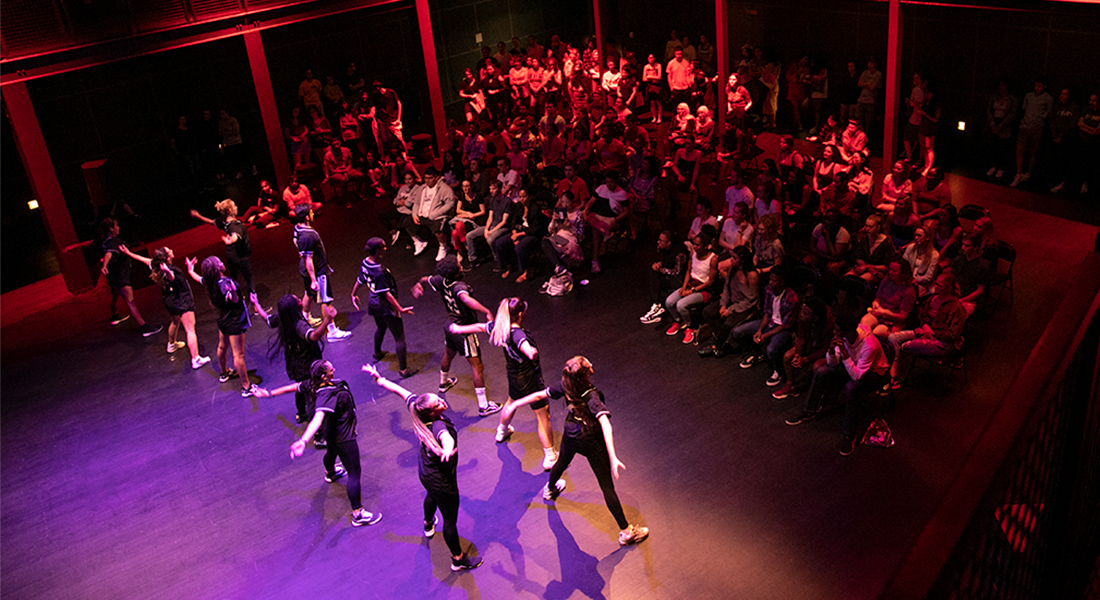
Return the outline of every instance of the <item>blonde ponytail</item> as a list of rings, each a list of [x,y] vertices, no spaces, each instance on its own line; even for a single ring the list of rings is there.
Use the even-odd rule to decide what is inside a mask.
[[[430,407],[433,399],[438,398],[433,394],[425,394],[418,397],[416,401],[408,404],[414,431],[422,444],[430,451],[437,456],[441,457],[444,453],[443,448],[422,419],[421,414],[425,414],[430,413]]]
[[[501,347],[505,345],[510,335],[513,323],[518,321],[526,310],[528,303],[517,297],[503,299],[498,306],[493,324],[493,328],[490,332],[489,338],[491,343],[496,346]]]

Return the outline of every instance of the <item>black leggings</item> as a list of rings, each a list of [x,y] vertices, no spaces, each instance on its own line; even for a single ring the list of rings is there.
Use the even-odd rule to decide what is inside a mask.
[[[548,486],[552,489],[563,474],[576,454],[580,454],[586,457],[603,493],[606,504],[616,521],[620,529],[626,529],[629,525],[614,487],[610,459],[606,445],[602,438],[597,438],[586,443],[573,437],[565,436],[562,440],[559,457],[550,473]]]
[[[250,258],[241,258],[227,254],[226,259],[226,265],[230,278],[236,280],[239,274],[243,276],[246,289],[246,293],[252,293],[254,291],[253,278],[250,263]]]
[[[346,442],[329,443],[323,459],[323,463],[327,473],[333,473],[335,469],[335,461],[338,456],[347,472],[347,494],[353,510],[358,510],[362,508],[361,499],[361,469],[359,451],[357,440],[344,441]]]
[[[403,324],[403,320],[396,315],[390,314],[385,315],[373,315],[377,327],[374,339],[374,352],[376,355],[381,353],[381,348],[384,337],[387,330],[391,331],[395,340],[396,352],[398,357],[399,369],[403,371],[407,368],[407,353],[406,342]]]
[[[424,520],[426,525],[433,521],[436,510],[438,509],[443,518],[442,534],[452,556],[460,556],[462,552],[459,536],[457,532],[457,520],[460,498],[458,493],[433,490],[425,486],[427,491],[424,502]]]

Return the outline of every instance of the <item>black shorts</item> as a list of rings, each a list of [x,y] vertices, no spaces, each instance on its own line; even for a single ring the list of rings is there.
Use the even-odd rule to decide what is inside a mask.
[[[317,275],[318,286],[318,290],[314,292],[311,288],[311,279],[307,276],[302,276],[304,287],[307,294],[315,301],[322,304],[332,303],[333,299],[331,293],[331,288],[328,279],[328,275]]]
[[[452,333],[445,327],[445,347],[450,350],[460,354],[467,358],[480,357],[480,349],[478,339],[476,334],[461,335]]]
[[[164,302],[165,309],[171,316],[181,316],[187,312],[193,312],[195,309],[194,303],[186,304],[180,303],[167,299]]]
[[[547,388],[539,382],[537,386],[530,386],[525,389],[519,389],[514,387],[510,381],[509,386],[509,397],[513,400],[519,400],[533,393],[544,391]],[[549,406],[549,399],[545,398],[529,405],[532,410],[538,410]]]
[[[109,286],[118,289],[125,287],[131,287],[131,269],[123,269],[125,270],[113,271],[109,270],[106,277],[106,280]]]
[[[920,128],[920,126],[911,123],[907,121],[904,129],[903,136],[903,140],[914,142],[918,140],[918,136]]]

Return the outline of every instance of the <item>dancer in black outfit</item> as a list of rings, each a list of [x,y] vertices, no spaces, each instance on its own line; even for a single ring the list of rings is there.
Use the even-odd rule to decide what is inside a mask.
[[[196,259],[188,257],[185,262],[190,276],[206,288],[212,304],[219,314],[217,322],[219,333],[217,355],[221,372],[219,381],[224,383],[235,377],[240,377],[242,385],[241,397],[252,397],[257,389],[250,381],[244,357],[245,333],[251,324],[245,302],[235,281],[227,277],[224,264],[215,256],[208,256],[202,263],[203,274],[201,278],[195,271]],[[234,369],[227,369],[226,354],[227,346],[232,350]]]
[[[424,502],[424,534],[428,539],[434,536],[437,521],[435,515],[437,509],[443,517],[443,536],[451,554],[451,571],[461,571],[476,568],[482,564],[482,558],[470,556],[462,550],[457,529],[457,519],[460,501],[456,472],[457,456],[457,430],[445,414],[449,406],[442,397],[432,394],[417,395],[396,383],[381,377],[376,367],[372,365],[364,365],[361,369],[373,377],[378,385],[403,398],[409,411],[414,430],[420,442],[419,463],[419,479],[427,492]]]
[[[252,250],[247,224],[238,219],[238,210],[234,201],[230,199],[225,199],[215,204],[215,208],[219,215],[219,219],[211,219],[204,216],[195,210],[191,210],[191,216],[203,222],[214,226],[223,231],[222,240],[226,246],[226,265],[231,278],[237,281],[238,275],[242,277],[248,295],[254,291],[254,287],[250,261]]]
[[[140,328],[143,336],[150,337],[163,328],[146,323],[136,305],[131,284],[132,264],[128,254],[124,251],[125,245],[119,237],[120,229],[118,222],[111,218],[106,218],[101,225],[103,238],[102,247],[104,254],[101,272],[105,277],[111,291],[111,325],[118,325],[130,316],[120,316],[116,310],[117,300],[121,297]]]
[[[325,335],[328,325],[338,313],[332,305],[322,305],[322,322],[314,328],[303,318],[300,298],[292,294],[286,294],[278,302],[276,315],[270,315],[259,303],[254,293],[251,298],[255,310],[269,325],[277,330],[277,335],[269,348],[268,357],[273,360],[280,351],[284,354],[287,376],[298,384],[309,380],[309,370],[312,363],[322,358],[322,339]],[[306,423],[314,412],[314,406],[310,403],[312,395],[298,390],[295,394],[296,418],[298,423]],[[321,449],[327,445],[323,435],[318,434],[313,441],[316,448]]]
[[[470,287],[462,281],[463,273],[454,256],[447,256],[436,265],[436,275],[421,278],[412,288],[414,299],[423,296],[425,285],[439,293],[447,309],[451,322],[460,325],[472,325],[477,323],[477,311],[483,314],[491,321],[493,314],[472,296]],[[444,394],[457,383],[457,379],[449,376],[449,370],[455,356],[460,352],[465,356],[472,369],[475,393],[479,407],[478,416],[485,417],[500,411],[501,405],[487,400],[480,348],[476,334],[458,335],[452,334],[445,328],[445,352],[441,362],[439,393]]]
[[[538,350],[529,332],[522,327],[528,303],[519,298],[505,298],[499,305],[493,322],[465,326],[452,324],[447,327],[452,334],[463,335],[474,333],[489,333],[491,343],[504,349],[509,387],[509,398],[514,401],[544,389]],[[543,469],[549,471],[559,457],[554,450],[554,437],[547,400],[529,402],[537,418],[539,438],[544,450]],[[497,443],[502,443],[515,431],[507,422],[502,421],[498,426],[495,439]]]
[[[379,262],[387,249],[385,241],[377,236],[368,240],[365,249],[367,255],[362,262],[359,274],[351,292],[352,305],[359,311],[360,307],[357,293],[359,286],[366,285],[370,293],[367,310],[374,319],[377,327],[374,339],[374,360],[381,360],[385,355],[381,348],[387,330],[392,333],[395,340],[400,376],[404,379],[415,374],[416,370],[408,368],[405,336],[402,314],[413,314],[413,307],[402,307],[397,300],[397,288],[396,281],[391,272]]]
[[[565,488],[565,482],[561,477],[577,453],[586,457],[598,481],[608,507],[620,528],[619,543],[624,546],[641,542],[650,535],[647,527],[629,525],[614,487],[614,480],[619,478],[619,471],[626,468],[616,455],[609,411],[604,402],[603,394],[590,383],[590,375],[594,372],[591,364],[584,356],[575,356],[566,363],[560,383],[508,404],[501,413],[502,424],[510,422],[515,410],[524,405],[564,398],[567,410],[559,459],[550,471],[549,480],[543,491],[544,498],[553,501]]]
[[[305,289],[302,299],[303,315],[312,324],[320,322],[310,317],[311,304],[314,300],[322,306],[333,304],[333,298],[331,288],[330,275],[333,271],[327,260],[327,254],[323,243],[317,231],[312,227],[315,213],[308,205],[301,205],[296,208],[292,216],[293,227],[293,241],[300,257],[299,270]],[[330,342],[340,342],[351,336],[351,332],[342,330],[330,320],[326,340]]]
[[[349,500],[353,510],[350,518],[353,526],[357,527],[376,524],[383,515],[365,510],[361,503],[361,467],[356,428],[357,420],[354,400],[347,382],[334,379],[334,369],[330,361],[316,360],[310,367],[310,379],[305,382],[291,384],[269,391],[258,387],[256,396],[267,397],[293,392],[310,394],[314,397],[315,411],[303,435],[292,444],[290,454],[292,459],[302,456],[307,442],[312,439],[324,423],[327,448],[323,461],[326,470],[325,482],[332,483],[343,477],[348,476],[346,487]],[[338,457],[344,466],[340,468],[335,462]]]
[[[186,274],[178,267],[172,264],[174,253],[169,247],[163,247],[153,251],[151,259],[133,253],[123,246],[122,251],[133,259],[146,264],[150,269],[150,277],[160,288],[164,305],[171,318],[168,330],[168,341],[166,352],[171,353],[188,346],[191,357],[191,366],[194,371],[210,362],[210,357],[200,356],[195,328],[194,298]],[[186,342],[176,339],[182,326]]]

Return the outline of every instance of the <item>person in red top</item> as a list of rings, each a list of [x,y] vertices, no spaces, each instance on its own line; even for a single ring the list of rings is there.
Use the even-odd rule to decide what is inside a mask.
[[[615,137],[615,130],[621,130],[621,126],[605,128],[602,138],[595,145],[597,167],[600,173],[606,173],[610,171],[615,171],[619,173],[628,173],[627,156],[627,149],[624,143]]]
[[[350,207],[351,199],[348,195],[349,184],[355,186],[360,194],[364,194],[363,184],[364,176],[362,172],[352,166],[352,152],[343,146],[341,139],[333,139],[330,143],[329,148],[323,159],[323,165],[325,177],[322,183],[329,183],[332,187],[334,193],[338,193],[343,200],[346,207]]]
[[[564,164],[563,170],[565,177],[557,185],[555,189],[555,193],[559,198],[567,191],[572,193],[574,201],[574,206],[584,206],[587,202],[590,195],[585,181],[577,176],[576,165],[571,163]]]

